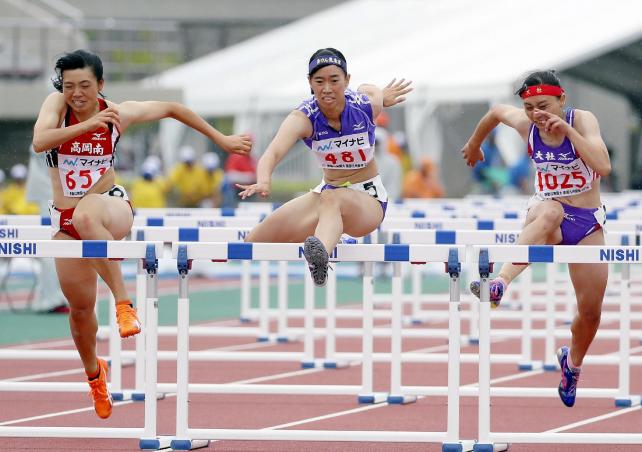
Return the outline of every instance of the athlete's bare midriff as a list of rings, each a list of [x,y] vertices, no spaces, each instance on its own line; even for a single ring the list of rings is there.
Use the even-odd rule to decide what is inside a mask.
[[[602,204],[600,196],[600,180],[598,179],[592,182],[592,188],[586,192],[570,196],[553,198],[561,203],[580,208],[600,208]]]
[[[373,178],[378,175],[378,169],[375,160],[371,160],[365,168],[351,170],[341,169],[329,169],[327,168],[323,170],[324,174],[324,181],[329,184],[336,186],[340,186],[348,182],[353,183],[351,184],[362,182]]]
[[[61,184],[58,168],[49,168],[49,173],[52,184],[53,194],[53,200],[55,207],[62,210],[66,209],[73,208],[78,204],[82,197],[68,197],[64,196]],[[101,194],[111,189],[115,182],[115,172],[113,168],[109,168],[105,173],[87,192],[84,196],[94,193],[97,194]]]

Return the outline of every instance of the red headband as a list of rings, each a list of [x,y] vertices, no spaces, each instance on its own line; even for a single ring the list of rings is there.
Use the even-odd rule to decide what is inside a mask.
[[[539,85],[530,86],[520,94],[521,99],[525,99],[534,96],[544,95],[557,96],[555,97],[561,96],[564,92],[563,88],[559,86],[541,84]]]

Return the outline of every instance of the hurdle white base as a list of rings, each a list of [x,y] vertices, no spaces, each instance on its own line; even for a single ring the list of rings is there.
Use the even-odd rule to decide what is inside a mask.
[[[132,402],[133,401],[140,402],[144,402],[146,397],[145,393],[143,392],[133,391],[131,395]],[[156,399],[158,400],[162,400],[166,398],[166,394],[165,393],[157,392],[156,395]]]
[[[357,395],[362,392],[363,388],[361,385],[312,385],[262,384],[220,384],[190,383],[188,386],[189,393],[212,394],[273,394],[296,395],[307,395],[311,394],[322,395]],[[157,386],[158,390],[167,393],[177,391],[177,385],[174,383],[159,383]]]
[[[141,438],[139,441],[139,448],[142,450],[161,450],[170,448],[172,438],[170,437],[159,436],[155,438]]]
[[[508,451],[510,447],[510,443],[476,443],[473,448],[473,452],[501,452]]]
[[[640,396],[634,396],[628,395],[630,396],[619,396],[615,398],[615,406],[619,408],[623,408],[636,406],[640,406],[642,397]]]
[[[543,362],[541,361],[522,361],[518,363],[518,370],[523,371],[542,370],[543,368]]]
[[[346,368],[350,366],[350,362],[345,360],[324,360],[322,366],[325,369],[339,369]]]
[[[120,390],[118,391],[111,391],[111,394],[114,401],[127,401],[131,400],[136,401],[141,400],[136,398],[136,395],[140,393],[134,390]]]
[[[497,433],[493,432],[488,436],[493,443],[532,443],[541,444],[545,443],[554,444],[642,444],[642,433],[559,433],[535,432]]]
[[[93,427],[48,427],[42,426],[30,427],[0,426],[0,437],[17,437],[60,438],[128,438],[136,439],[141,437],[144,432],[144,428],[113,428],[103,427],[99,428]]]
[[[289,343],[300,342],[304,339],[301,335],[289,334],[277,334],[275,338],[275,342],[283,344],[284,343]]]
[[[386,400],[388,404],[393,404],[397,405],[404,404],[415,403],[417,400],[417,396],[411,395],[405,395],[389,394]]]
[[[454,443],[452,442],[444,442],[442,445],[442,452],[469,452],[473,451],[473,448],[476,442],[472,440],[462,440]]]
[[[388,393],[374,393],[370,394],[359,394],[357,400],[359,404],[375,404],[382,403],[387,401]]]
[[[490,387],[490,395],[493,397],[513,397],[536,398],[548,397],[558,399],[559,395],[556,387]],[[401,390],[404,394],[418,396],[448,396],[448,387],[444,386],[402,386]],[[577,388],[577,398],[601,398],[616,399],[618,391],[618,388]],[[460,397],[477,397],[479,393],[478,387],[474,386],[461,386],[460,391]]]
[[[224,440],[246,440],[269,441],[320,441],[341,442],[346,441],[369,442],[424,442],[443,443],[446,438],[446,432],[418,432],[378,431],[296,430],[271,430],[265,429],[259,430],[237,429],[188,429],[187,434],[191,437],[197,439]]]
[[[210,443],[210,440],[201,440],[179,439],[173,439],[170,444],[171,449],[176,451],[181,450],[193,450],[202,448],[209,447]]]

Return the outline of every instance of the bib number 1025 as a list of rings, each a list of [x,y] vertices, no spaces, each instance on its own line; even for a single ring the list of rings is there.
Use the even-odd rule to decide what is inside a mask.
[[[587,181],[581,171],[574,171],[570,173],[556,174],[537,172],[537,180],[540,191],[562,189],[581,188],[586,185]]]

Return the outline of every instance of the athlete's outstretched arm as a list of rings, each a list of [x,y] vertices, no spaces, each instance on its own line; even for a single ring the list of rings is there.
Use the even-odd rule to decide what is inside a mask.
[[[173,118],[196,130],[209,138],[226,152],[242,154],[250,153],[252,144],[251,139],[248,135],[236,135],[226,136],[213,127],[197,114],[180,103],[172,102],[148,101],[142,102],[128,101],[114,106],[120,114],[122,125],[122,130],[124,133],[128,126],[133,124],[157,120],[165,118]]]
[[[310,121],[305,114],[297,110],[290,112],[281,125],[275,136],[259,160],[257,167],[257,180],[256,184],[246,185],[237,184],[237,187],[243,189],[238,195],[243,199],[258,193],[265,198],[269,195],[271,186],[271,179],[274,169],[277,165],[287,154],[294,145],[298,139],[302,139],[312,135],[312,126]]]
[[[504,124],[515,129],[526,142],[528,132],[531,122],[522,109],[509,105],[499,104],[492,107],[481,119],[477,125],[475,130],[461,151],[462,155],[468,166],[473,166],[479,161],[484,161],[484,155],[481,149],[481,145],[494,128],[500,123]]]
[[[392,106],[402,102],[406,99],[405,95],[414,89],[409,85],[413,82],[402,79],[398,80],[394,79],[382,89],[372,84],[363,84],[358,87],[358,91],[367,95],[370,101],[373,113],[373,119],[376,119],[381,112],[383,108]]]
[[[35,152],[42,152],[57,147],[65,142],[74,138],[86,132],[100,128],[107,128],[110,123],[117,127],[120,127],[120,120],[117,111],[112,108],[107,108],[91,118],[87,120],[74,125],[62,128],[60,126],[64,113],[67,109],[67,105],[61,93],[52,93],[44,101],[34,127],[33,145]]]

